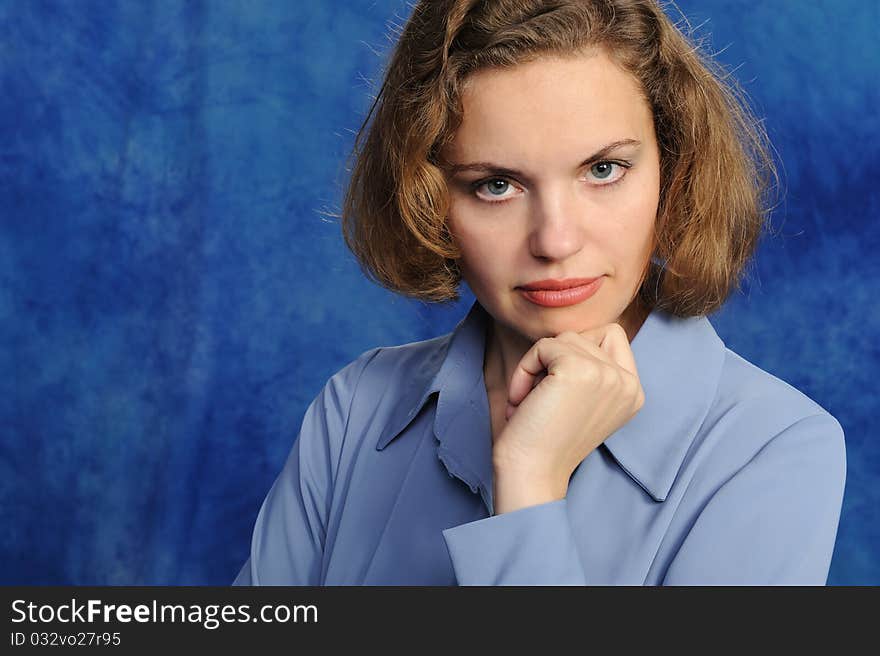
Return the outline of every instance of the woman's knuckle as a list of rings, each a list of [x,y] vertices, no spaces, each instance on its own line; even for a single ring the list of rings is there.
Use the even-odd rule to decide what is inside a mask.
[[[634,378],[634,386],[635,384],[634,392],[635,402],[637,409],[643,407],[645,400],[645,395],[644,390],[639,381]]]
[[[626,332],[621,324],[615,322],[611,324],[610,329],[611,332],[615,333],[619,336],[626,336]]]
[[[630,373],[626,372],[622,375],[624,387],[631,395],[636,395],[640,386],[637,378]]]
[[[569,330],[561,332],[557,336],[557,338],[560,342],[568,344],[579,344],[582,338],[576,332]]]

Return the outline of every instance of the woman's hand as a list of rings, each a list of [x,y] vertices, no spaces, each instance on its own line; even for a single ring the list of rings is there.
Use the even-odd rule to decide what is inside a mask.
[[[496,476],[495,495],[495,514],[566,496],[569,478],[581,461],[610,435],[634,416],[644,403],[644,394],[626,332],[618,323],[612,323],[599,328],[581,332],[566,331],[552,338],[542,338],[524,355],[513,374],[508,388],[507,423],[493,446],[493,462]]]

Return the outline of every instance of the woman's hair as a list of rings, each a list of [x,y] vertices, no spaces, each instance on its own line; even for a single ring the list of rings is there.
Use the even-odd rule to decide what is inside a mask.
[[[656,220],[654,255],[644,273],[638,294],[648,308],[658,307],[681,317],[705,315],[719,308],[740,280],[744,269],[755,250],[771,208],[765,206],[771,179],[777,177],[765,132],[749,110],[742,91],[723,69],[678,30],[655,0],[423,0],[416,5],[392,53],[382,85],[354,141],[351,172],[341,215],[344,238],[369,278],[398,293],[421,300],[439,302],[457,300],[461,275],[457,262],[460,254],[445,224],[449,206],[447,183],[438,152],[452,139],[462,117],[461,92],[466,76],[480,69],[514,66],[547,55],[565,56],[600,50],[637,79],[652,111],[660,156],[660,196]]]

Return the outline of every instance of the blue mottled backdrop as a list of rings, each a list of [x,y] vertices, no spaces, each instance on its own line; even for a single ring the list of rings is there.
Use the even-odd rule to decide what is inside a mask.
[[[336,220],[347,156],[395,32],[411,10],[404,0],[295,3],[291,0],[147,2],[0,0],[0,448],[0,584],[228,584],[244,561],[256,512],[292,444],[305,408],[330,375],[367,348],[433,337],[451,330],[470,302],[435,308],[397,297],[366,281],[343,244]],[[829,584],[880,584],[880,445],[869,424],[876,421],[880,314],[877,305],[880,220],[877,35],[880,2],[823,1],[680,0],[678,4],[750,95],[784,163],[785,196],[773,218],[779,234],[762,245],[751,282],[711,319],[731,349],[801,389],[838,417],[847,432],[848,480]]]

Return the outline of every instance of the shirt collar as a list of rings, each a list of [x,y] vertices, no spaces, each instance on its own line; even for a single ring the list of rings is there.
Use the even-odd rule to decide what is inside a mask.
[[[724,344],[706,317],[680,318],[655,308],[642,325],[631,344],[646,401],[635,416],[602,443],[623,471],[656,501],[665,500],[687,453],[714,399],[724,357]],[[441,349],[428,357],[412,376],[376,448],[381,451],[404,430],[433,393],[439,393],[434,429],[439,445],[438,456],[450,472],[465,481],[475,493],[480,489],[491,513],[492,465],[491,425],[483,374],[483,360],[486,332],[492,316],[475,300],[469,311],[452,332],[441,340]]]

